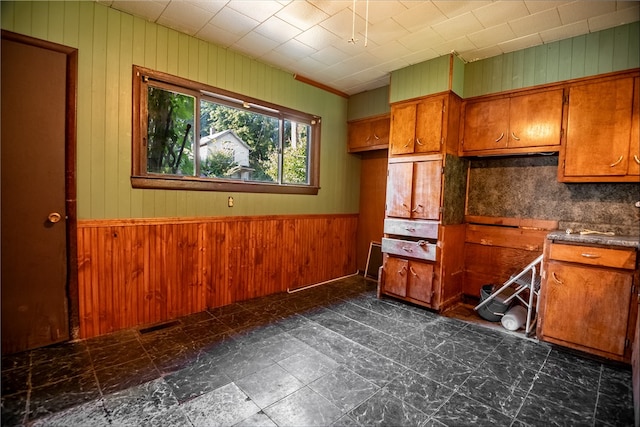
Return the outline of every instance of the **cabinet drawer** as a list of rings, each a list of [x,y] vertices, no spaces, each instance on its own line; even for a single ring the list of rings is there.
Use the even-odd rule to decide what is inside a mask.
[[[632,249],[617,249],[559,244],[551,244],[549,258],[554,260],[579,263],[597,266],[602,266],[634,270],[636,263],[636,251]]]
[[[438,237],[438,223],[434,221],[404,220],[400,219],[385,219],[384,224],[384,233],[387,234],[397,235],[422,238],[437,239]]]
[[[398,239],[386,238],[382,238],[382,252],[399,256],[431,261],[436,261],[436,245],[423,240],[417,241],[410,241]]]

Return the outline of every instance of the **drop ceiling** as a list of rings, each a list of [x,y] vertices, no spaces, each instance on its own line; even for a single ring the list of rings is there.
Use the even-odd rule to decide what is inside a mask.
[[[268,0],[191,1],[181,0],[150,0],[144,1],[96,0],[102,4],[243,54],[284,70],[315,81],[350,95],[388,85],[391,71],[454,52],[464,61],[469,62],[629,23],[640,20],[640,1],[467,1],[303,0],[284,1]]]

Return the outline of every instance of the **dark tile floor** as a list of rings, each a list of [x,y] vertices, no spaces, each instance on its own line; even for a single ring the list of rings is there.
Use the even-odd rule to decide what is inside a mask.
[[[171,327],[149,332],[129,330],[93,339],[49,347],[2,358],[2,425],[65,426],[107,425],[126,426],[232,426],[335,426],[377,425],[392,426],[493,425],[501,426],[552,425],[607,426],[633,425],[631,374],[627,368],[580,357],[547,345],[473,323],[443,316],[390,299],[377,300],[373,283],[358,276],[291,294],[281,294],[239,303],[182,318]]]

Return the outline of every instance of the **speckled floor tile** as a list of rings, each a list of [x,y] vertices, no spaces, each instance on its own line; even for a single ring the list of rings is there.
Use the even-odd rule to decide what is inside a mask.
[[[231,426],[240,422],[259,412],[260,408],[244,393],[235,385],[235,384],[231,383],[210,392],[202,395],[183,404],[182,408],[194,427],[225,426]]]
[[[360,404],[378,391],[379,387],[353,372],[342,366],[341,366],[310,384],[310,388],[324,397],[340,409],[343,413],[349,411]]]
[[[394,396],[404,401],[428,415],[432,414],[449,399],[454,392],[454,389],[443,385],[437,382],[423,376],[412,370],[408,370],[393,380],[386,388]]]
[[[326,426],[330,425],[343,415],[341,410],[326,399],[309,388],[305,387],[277,402],[263,411],[279,426]]]
[[[476,370],[457,390],[462,394],[478,401],[511,417],[515,417],[529,390],[529,386],[523,389],[501,382],[492,376]]]
[[[466,396],[456,393],[433,415],[433,419],[451,426],[473,425],[486,426],[509,426],[513,418],[477,401]]]
[[[434,353],[426,353],[424,358],[413,367],[413,370],[432,380],[451,388],[457,387],[463,383],[476,368],[471,368],[446,358]]]
[[[302,388],[305,385],[277,364],[273,364],[252,374],[235,381],[235,384],[257,404],[260,408],[264,408]]]
[[[429,417],[425,414],[412,406],[394,396],[389,392],[385,390],[381,390],[368,400],[349,412],[349,416],[353,418],[358,423],[365,426],[418,426],[427,421]]]
[[[130,360],[118,365],[95,370],[95,372],[102,394],[108,394],[142,384],[158,378],[160,374],[150,359],[146,355],[138,359]]]
[[[593,417],[594,413],[580,412],[571,410],[560,405],[554,401],[535,396],[530,394],[525,400],[522,407],[518,413],[516,420],[524,423],[529,426],[587,426],[592,425],[594,421]]]
[[[67,378],[57,382],[38,387],[33,388],[30,393],[29,416],[31,420],[58,412],[71,407],[91,401],[100,397],[100,391],[94,375],[92,372],[75,377]]]
[[[31,427],[72,427],[95,426],[105,426],[110,424],[110,420],[101,400],[94,400],[78,406],[73,407],[37,420],[31,424]]]
[[[231,383],[232,380],[226,375],[224,370],[217,366],[215,359],[203,352],[199,356],[184,368],[164,376],[165,380],[180,403],[217,389],[227,384]]]
[[[167,383],[162,379],[156,379],[156,380],[104,396],[103,400],[104,406],[108,413],[111,420],[114,425],[147,425],[151,424],[153,420],[162,420],[162,417],[171,409],[177,407],[178,402]]]

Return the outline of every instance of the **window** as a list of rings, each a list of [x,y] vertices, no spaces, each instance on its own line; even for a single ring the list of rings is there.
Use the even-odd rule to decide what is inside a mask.
[[[133,81],[133,148],[132,185],[137,188],[191,189],[196,190],[317,194],[319,182],[320,117],[307,114],[141,67],[134,66]]]

